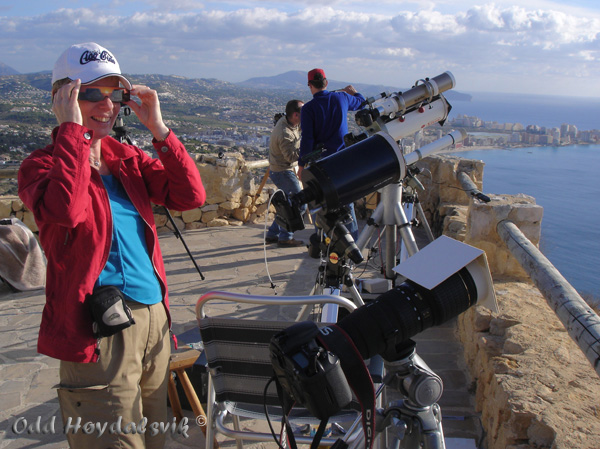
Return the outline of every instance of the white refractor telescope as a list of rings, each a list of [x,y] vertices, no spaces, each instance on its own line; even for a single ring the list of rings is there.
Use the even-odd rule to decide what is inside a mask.
[[[438,123],[443,124],[451,110],[451,106],[443,96],[442,93],[453,88],[455,84],[454,76],[449,72],[445,72],[435,77],[418,81],[413,88],[405,92],[383,93],[376,97],[371,97],[366,101],[367,107],[357,112],[355,116],[355,121],[364,131],[364,135],[370,136],[378,132],[384,132],[397,141],[404,137],[409,136],[428,126]],[[354,136],[355,141],[361,140],[361,136]]]

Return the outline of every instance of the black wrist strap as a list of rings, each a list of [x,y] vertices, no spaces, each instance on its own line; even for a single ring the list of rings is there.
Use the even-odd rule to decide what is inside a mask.
[[[362,422],[365,439],[365,448],[368,449],[372,447],[375,434],[375,393],[373,383],[369,372],[360,354],[352,341],[345,332],[338,326],[334,324],[322,329],[318,336],[319,340],[327,350],[334,352],[339,358],[345,376],[351,389],[361,405],[362,413]]]
[[[282,407],[282,427],[280,435],[280,446],[284,448],[298,449],[293,432],[288,416],[292,409],[294,404],[293,400],[289,395],[284,392],[282,386],[276,377],[275,382],[278,396]]]

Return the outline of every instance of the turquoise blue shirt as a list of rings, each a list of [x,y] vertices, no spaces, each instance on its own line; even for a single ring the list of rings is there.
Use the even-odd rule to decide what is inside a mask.
[[[145,224],[119,181],[111,175],[103,175],[102,179],[109,196],[113,221],[112,244],[108,260],[96,283],[97,286],[110,285],[117,286],[125,295],[129,299],[146,304],[154,304],[162,301],[162,294],[160,286],[152,265],[145,238],[144,230]]]

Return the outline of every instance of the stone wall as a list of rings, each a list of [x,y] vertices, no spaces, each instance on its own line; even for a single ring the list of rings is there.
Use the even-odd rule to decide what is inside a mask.
[[[432,173],[431,178],[421,177],[428,193],[420,196],[425,211],[432,221],[434,230],[485,250],[493,278],[498,304],[497,313],[476,305],[458,317],[458,335],[464,347],[465,358],[476,388],[476,409],[481,413],[487,449],[525,449],[530,448],[575,449],[600,449],[600,379],[577,345],[569,336],[554,312],[502,241],[496,230],[497,223],[505,219],[512,220],[534,245],[539,245],[543,210],[531,196],[489,194],[482,188],[483,162],[463,160],[454,157],[436,156],[418,163]],[[490,203],[481,203],[468,196],[457,181],[458,171],[465,171],[478,187],[491,197]]]
[[[35,223],[32,213],[26,209],[22,201],[16,196],[5,196],[0,198],[0,218],[16,217],[20,220],[34,232],[38,231],[37,225]]]
[[[172,217],[180,230],[232,225],[237,226],[247,222],[252,223],[264,220],[269,198],[275,187],[269,183],[262,189],[260,195],[256,196],[262,176],[266,169],[258,170],[251,170],[255,166],[265,165],[247,163],[240,153],[229,153],[221,158],[213,156],[197,155],[196,161],[207,195],[206,203],[202,207],[185,212],[170,211]],[[155,218],[157,226],[159,232],[167,232],[173,227],[163,207],[155,207]],[[272,205],[268,219],[273,219],[274,209]]]
[[[502,195],[485,193],[492,199],[488,204],[475,200],[465,192],[457,177],[458,172],[466,173],[479,190],[483,190],[483,171],[484,165],[482,161],[462,159],[454,156],[437,156],[425,159],[417,164],[427,170],[420,178],[425,189],[419,196],[424,211],[435,235],[446,235],[486,251],[489,265],[493,276],[512,276],[518,279],[528,279],[527,275],[518,262],[510,253],[496,232],[496,224],[503,219],[508,219],[515,223],[534,245],[538,245],[540,240],[543,208],[536,204],[533,197],[521,194],[517,195]]]
[[[252,223],[265,220],[269,198],[274,190],[274,186],[268,182],[255,199],[265,169],[259,170],[253,168],[266,165],[261,163],[255,164],[249,163],[238,153],[229,153],[221,158],[214,156],[196,155],[196,164],[200,172],[207,194],[207,201],[202,207],[183,212],[170,210],[169,212],[179,230],[231,225],[238,226],[246,222]],[[38,231],[32,213],[26,209],[18,197],[6,197],[0,198],[0,218],[15,216],[25,223],[34,232]],[[163,206],[154,206],[155,222],[159,233],[172,231],[173,226]],[[273,219],[274,208],[272,205],[267,219]]]

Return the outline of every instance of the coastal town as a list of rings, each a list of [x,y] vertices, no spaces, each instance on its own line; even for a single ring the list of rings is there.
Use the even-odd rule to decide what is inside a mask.
[[[463,146],[483,146],[506,147],[531,146],[556,146],[578,144],[592,144],[600,142],[600,130],[580,130],[574,125],[565,123],[558,127],[549,128],[531,124],[524,125],[520,123],[501,123],[494,121],[484,121],[477,117],[463,115],[459,115],[448,123],[453,127],[462,127],[469,130],[469,137]]]
[[[267,154],[274,116],[282,111],[287,100],[294,97],[308,102],[307,92],[303,90],[251,88],[212,79],[189,79],[175,76],[137,75],[134,81],[151,86],[158,91],[166,123],[175,130],[191,153],[239,152],[248,160],[264,159]],[[38,74],[0,76],[0,164],[16,165],[33,150],[47,145],[55,120],[51,110],[49,86],[49,74],[43,72]],[[600,130],[580,130],[574,125],[565,123],[559,128],[547,128],[534,124],[485,121],[478,117],[459,114],[449,119],[441,126],[437,124],[428,127],[413,136],[402,139],[401,144],[407,152],[433,141],[457,128],[464,128],[470,136],[461,144],[464,149],[481,148],[508,148],[530,146],[556,146],[576,144],[591,144],[600,142]],[[134,116],[127,116],[125,108],[121,123],[129,138],[142,149],[152,152],[151,137],[139,124]],[[348,120],[350,132],[360,133],[361,129],[355,124],[352,112]],[[459,111],[461,101],[468,101],[470,96],[464,95],[454,103]]]

